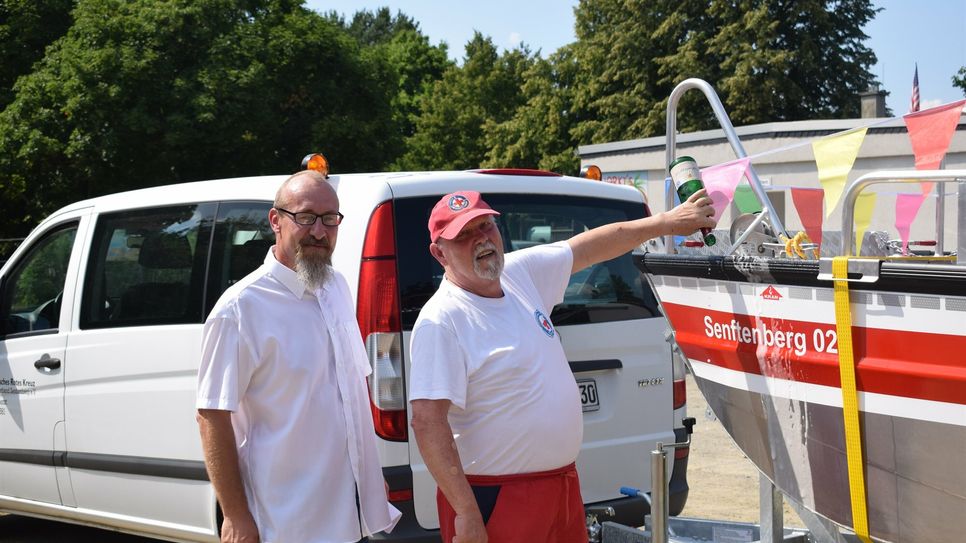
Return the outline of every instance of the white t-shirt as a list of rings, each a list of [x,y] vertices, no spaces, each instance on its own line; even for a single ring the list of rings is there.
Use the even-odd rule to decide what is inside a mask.
[[[422,309],[412,332],[410,399],[449,399],[453,403],[448,416],[465,472],[472,475],[504,475],[544,471],[568,465],[576,460],[582,440],[583,422],[578,390],[559,338],[548,317],[554,305],[561,302],[571,274],[573,255],[568,243],[562,242],[508,253],[501,282],[503,298],[484,298],[468,292],[445,280]]]
[[[315,293],[307,290],[294,271],[277,262],[271,249],[262,266],[223,293],[205,323],[196,407],[231,411],[241,471],[249,505],[263,542],[350,543],[377,531],[392,529],[401,514],[387,502],[381,466],[378,458],[366,383],[370,371],[345,278],[334,270],[330,281]],[[357,484],[362,512],[356,507]]]

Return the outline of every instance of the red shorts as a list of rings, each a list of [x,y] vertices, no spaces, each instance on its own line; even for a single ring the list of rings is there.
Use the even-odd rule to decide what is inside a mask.
[[[577,472],[574,463],[564,467],[544,472],[501,476],[467,476],[481,512],[490,543],[532,543],[543,542],[566,543],[588,543],[585,515]],[[450,543],[454,536],[455,513],[442,492],[437,491],[437,502],[443,543]]]

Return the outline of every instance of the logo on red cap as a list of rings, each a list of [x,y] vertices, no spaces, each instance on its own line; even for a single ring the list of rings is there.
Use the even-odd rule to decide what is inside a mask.
[[[478,217],[486,215],[500,215],[484,202],[478,192],[469,190],[463,190],[445,195],[435,204],[429,217],[428,226],[431,240],[434,242],[441,238],[448,239],[453,239],[466,224]]]
[[[460,194],[457,194],[452,196],[449,200],[448,205],[449,209],[455,212],[464,209],[469,206],[470,203],[468,198]]]

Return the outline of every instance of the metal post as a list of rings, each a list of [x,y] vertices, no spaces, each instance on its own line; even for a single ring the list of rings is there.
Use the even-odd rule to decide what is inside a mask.
[[[935,185],[937,198],[936,205],[936,242],[935,256],[944,256],[944,229],[945,183],[939,183]]]
[[[668,486],[666,471],[666,453],[661,442],[657,442],[657,449],[651,451],[651,515],[652,519],[651,538],[651,543],[668,543],[668,517],[669,513],[667,492]]]
[[[759,495],[760,513],[760,543],[780,543],[784,540],[783,513],[783,499],[782,495],[767,477],[760,473]]]
[[[957,263],[962,264],[966,264],[966,181],[961,180],[957,183],[958,189],[958,208],[957,249]]]

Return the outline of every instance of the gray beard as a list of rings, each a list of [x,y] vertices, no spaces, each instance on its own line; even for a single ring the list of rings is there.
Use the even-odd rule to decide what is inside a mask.
[[[322,287],[329,280],[332,271],[330,255],[312,254],[306,254],[300,245],[296,252],[296,263],[295,270],[298,276],[309,289],[316,290]]]
[[[485,250],[495,250],[496,248],[492,242],[487,241],[475,249],[474,253],[473,268],[476,275],[481,278],[487,280],[494,280],[499,279],[502,273],[504,265],[504,261],[502,255],[494,254],[498,257],[493,261],[485,265],[475,258]]]

